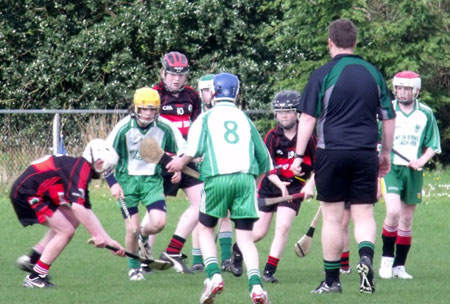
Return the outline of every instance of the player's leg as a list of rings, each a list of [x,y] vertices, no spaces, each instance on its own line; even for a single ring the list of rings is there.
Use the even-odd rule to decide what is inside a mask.
[[[291,225],[297,213],[296,209],[291,208],[283,205],[279,205],[277,211],[274,237],[272,242],[268,258],[264,269],[263,276],[264,281],[276,283],[278,280],[274,275],[277,269],[278,264],[280,260],[288,239]]]
[[[250,296],[254,303],[268,303],[268,297],[267,293],[263,290],[263,286],[261,277],[259,269],[259,258],[257,249],[253,240],[253,235],[251,227],[253,222],[250,218],[249,220],[242,219],[238,220],[235,220],[236,226],[236,237],[237,243],[242,252],[243,260],[246,266],[249,285]]]
[[[193,262],[192,269],[191,267],[192,272],[202,272],[204,269],[203,259],[200,247],[199,234],[199,223],[194,229],[192,233],[192,250]]]
[[[351,214],[350,211],[350,204],[346,202],[342,224],[343,238],[343,250],[341,256],[341,262],[340,273],[343,274],[347,274],[351,273],[349,245],[349,226]]]
[[[259,269],[259,258],[257,249],[255,245],[253,232],[254,228],[254,224],[258,217],[258,211],[256,207],[256,188],[253,176],[246,174],[235,174],[232,178],[233,183],[232,186],[234,194],[234,198],[230,207],[230,215],[235,223],[236,235],[236,241],[241,251],[243,260],[247,270],[248,281],[250,294],[253,303],[260,303],[265,304],[269,302],[267,293],[263,289],[262,279]]]
[[[392,278],[392,270],[395,254],[395,246],[397,238],[400,217],[401,205],[401,199],[399,194],[395,193],[386,193],[384,196],[386,211],[386,216],[383,223],[382,234],[383,247],[382,248],[382,255],[381,259],[379,272],[379,276],[384,279],[388,279]]]
[[[253,234],[253,238],[256,243],[263,238],[267,233],[270,227],[271,221],[272,221],[273,213],[276,207],[272,206],[266,209],[258,211],[259,219],[254,223]],[[231,271],[234,275],[238,277],[242,275],[243,270],[242,263],[243,262],[242,253],[239,247],[237,241],[233,245],[232,249],[231,267]]]
[[[51,287],[54,285],[48,281],[48,272],[51,266],[70,241],[74,234],[75,228],[67,217],[60,210],[56,209],[52,215],[46,217],[45,225],[49,226],[54,231],[55,235],[51,238],[45,247],[40,258],[35,265],[31,274],[26,277],[23,283],[23,287],[40,288]]]
[[[190,206],[185,211],[180,218],[175,231],[166,249],[161,256],[162,259],[170,260],[174,265],[175,270],[178,272],[191,274],[192,272],[185,264],[183,261],[181,252],[184,246],[187,237],[191,234],[198,222],[199,207],[203,185],[204,184],[197,184],[183,189],[190,202]]]
[[[340,264],[340,258],[343,246],[342,230],[341,227],[344,210],[344,202],[327,203],[320,201],[322,216],[322,233],[321,235],[323,256],[325,275],[325,280],[311,293],[318,293],[341,292],[341,288],[339,276]]]
[[[360,291],[364,293],[373,293],[375,290],[375,286],[373,266],[373,260],[376,236],[376,223],[374,217],[374,204],[352,204],[351,209],[351,213],[354,224],[354,229],[355,239],[358,245],[358,251],[360,258],[357,268],[360,275]]]
[[[22,270],[27,272],[31,272],[32,271],[34,266],[37,262],[41,256],[42,253],[45,247],[55,234],[55,232],[51,229],[49,229],[40,241],[34,245],[29,254],[27,256],[26,254],[21,256],[16,260],[16,264],[18,268]]]
[[[254,242],[258,242],[266,236],[270,226],[274,213],[273,211],[268,212],[264,211],[258,211],[258,216],[259,216],[258,220],[254,223],[253,236],[253,238]]]
[[[139,254],[139,249],[137,235],[135,231],[139,225],[139,215],[138,208],[135,206],[131,207],[127,207],[131,218],[131,221],[127,219],[127,216],[121,207],[122,215],[124,219],[125,223],[125,244],[127,251],[135,254]],[[145,279],[141,268],[141,264],[139,260],[127,257],[128,267],[129,267],[128,276],[131,281],[139,281]],[[127,201],[124,202],[127,204]]]
[[[412,234],[412,225],[415,208],[417,204],[406,204],[402,202],[401,207],[399,226],[398,233],[396,241],[396,255],[392,267],[392,273],[394,277],[404,279],[412,279],[412,276],[406,272],[405,265],[407,257],[409,251],[411,246]]]
[[[201,214],[202,221],[199,225],[199,239],[201,251],[204,259],[206,273],[208,278],[204,282],[205,289],[200,298],[200,303],[213,303],[215,296],[221,293],[224,287],[224,282],[221,273],[217,255],[217,250],[214,237],[214,228],[217,222],[217,218],[205,214]]]
[[[201,205],[202,205],[201,211],[199,214],[199,238],[200,246],[204,261],[207,278],[204,282],[205,289],[200,298],[200,303],[213,303],[216,295],[221,293],[224,287],[224,284],[217,256],[217,251],[214,233],[214,228],[217,224],[218,220],[227,216],[228,212],[227,202],[231,199],[221,191],[221,176],[217,176],[209,179],[205,184],[205,188],[203,193]]]
[[[221,250],[221,267],[222,271],[231,271],[231,256],[232,236],[233,238],[231,219],[228,213],[227,217],[223,218],[220,225],[218,234],[218,238]]]

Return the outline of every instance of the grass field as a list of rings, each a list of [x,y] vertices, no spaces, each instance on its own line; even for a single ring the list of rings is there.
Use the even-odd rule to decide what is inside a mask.
[[[416,210],[413,233],[413,243],[407,263],[407,271],[414,276],[413,280],[377,280],[376,293],[372,295],[359,294],[359,275],[355,272],[341,277],[343,293],[339,295],[311,295],[310,290],[316,287],[323,278],[323,271],[320,242],[320,228],[316,231],[313,247],[309,255],[301,259],[294,254],[293,245],[298,238],[305,233],[318,206],[316,201],[311,200],[304,203],[294,223],[288,245],[280,262],[277,273],[280,284],[264,284],[273,304],[308,303],[400,303],[448,303],[450,263],[448,257],[450,250],[449,232],[450,208],[450,171],[425,171],[424,201]],[[206,274],[182,275],[170,270],[149,275],[145,281],[133,282],[128,281],[126,259],[111,255],[107,250],[94,248],[86,243],[89,236],[83,227],[79,228],[73,240],[51,267],[51,280],[57,287],[53,289],[39,290],[26,289],[20,286],[26,274],[16,268],[15,261],[18,256],[28,252],[44,233],[45,229],[39,225],[23,228],[17,220],[8,198],[9,186],[3,186],[0,198],[0,214],[2,214],[0,252],[1,275],[0,280],[0,303],[155,303],[198,303]],[[123,244],[124,224],[119,211],[104,185],[91,188],[93,208],[111,236]],[[251,303],[248,292],[246,275],[236,279],[231,273],[224,273],[225,289],[215,303]],[[168,199],[168,224],[157,240],[154,250],[156,257],[167,245],[180,215],[188,203],[180,193],[177,198]],[[264,266],[273,233],[257,244],[260,255],[260,268]],[[384,203],[378,203],[375,208],[379,234],[384,216]],[[351,264],[354,269],[358,261],[356,245],[352,239],[351,254]],[[381,253],[381,241],[378,237],[374,262],[377,272]],[[191,245],[189,239],[183,252],[191,256]]]

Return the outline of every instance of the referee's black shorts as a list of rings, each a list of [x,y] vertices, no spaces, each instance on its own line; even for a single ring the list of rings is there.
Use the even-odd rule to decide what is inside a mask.
[[[317,191],[317,199],[326,202],[336,202],[347,201],[351,204],[372,204],[376,202],[377,188],[377,182],[379,163],[378,154],[376,150],[333,150],[317,149],[315,168],[315,179]]]
[[[201,181],[195,178],[190,176],[183,173],[182,174],[180,182],[175,184],[171,182],[171,179],[173,175],[173,173],[168,172],[166,168],[163,166],[161,166],[162,169],[161,174],[164,180],[163,182],[164,190],[164,194],[167,196],[176,196],[179,188],[184,189],[202,183]],[[195,164],[191,162],[187,166],[193,169],[198,172],[198,170]]]

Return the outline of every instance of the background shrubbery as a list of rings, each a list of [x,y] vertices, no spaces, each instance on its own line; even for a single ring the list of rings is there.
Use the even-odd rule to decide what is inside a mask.
[[[398,70],[410,69],[420,73],[423,81],[421,99],[434,108],[440,126],[444,151],[450,151],[450,126],[447,119],[450,113],[449,82],[450,51],[449,18],[450,5],[448,1],[426,0],[422,1],[394,0],[289,1],[235,0],[229,1],[209,0],[125,1],[97,0],[74,1],[16,0],[2,0],[0,4],[0,109],[29,109],[36,108],[59,109],[99,109],[127,108],[133,92],[136,88],[157,83],[161,56],[168,51],[177,50],[187,54],[191,64],[190,82],[194,87],[199,76],[205,73],[226,71],[238,74],[242,82],[242,108],[247,109],[269,109],[271,99],[280,88],[302,90],[311,72],[329,59],[326,41],[328,23],[339,17],[351,18],[357,25],[360,33],[357,53],[375,64],[389,81]],[[17,122],[16,128],[25,129],[39,121]],[[444,163],[450,163],[448,152],[438,157]]]

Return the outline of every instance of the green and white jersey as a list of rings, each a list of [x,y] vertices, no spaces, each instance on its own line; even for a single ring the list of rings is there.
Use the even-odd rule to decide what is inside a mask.
[[[402,112],[396,99],[393,103],[397,115],[395,125],[395,131],[393,144],[393,148],[409,159],[417,159],[423,154],[426,148],[431,148],[435,153],[441,153],[440,136],[436,120],[431,108],[416,100],[414,110],[407,114]],[[392,164],[399,165],[407,165],[407,162],[393,153],[391,153],[392,160]]]
[[[226,101],[219,102],[210,110],[201,114],[194,122],[190,128],[188,135],[188,147],[185,154],[194,157],[203,157],[203,161],[200,170],[202,180],[212,176],[236,173],[248,173],[256,176],[273,169],[272,161],[265,145],[255,126],[244,112],[238,109],[234,103]]]
[[[160,172],[159,165],[151,164],[144,161],[140,155],[139,150],[139,144],[145,138],[153,137],[158,141],[162,149],[168,152],[182,154],[186,148],[186,142],[178,129],[168,120],[162,117],[158,117],[158,119],[153,122],[145,129],[139,127],[135,119],[130,116],[126,116],[121,120],[117,124],[107,138],[107,142],[111,144],[115,149],[119,156],[119,160],[115,172],[127,173],[129,175],[154,175]]]

